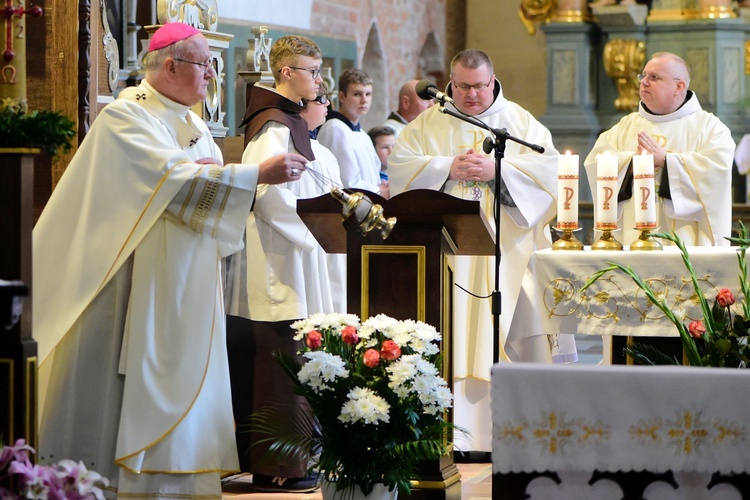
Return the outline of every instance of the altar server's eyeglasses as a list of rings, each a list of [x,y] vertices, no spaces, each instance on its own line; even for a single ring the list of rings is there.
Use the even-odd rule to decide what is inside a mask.
[[[637,74],[637,78],[639,82],[646,80],[650,83],[657,83],[666,79],[663,77],[653,73],[646,74]],[[672,80],[680,80],[680,78],[674,78],[673,76]]]
[[[322,105],[327,105],[329,102],[328,96],[324,94],[317,96],[315,99],[311,100]]]
[[[313,81],[314,80],[316,79],[320,76],[321,72],[321,68],[309,68],[295,67],[289,66],[290,69],[305,71],[309,72],[312,76]]]

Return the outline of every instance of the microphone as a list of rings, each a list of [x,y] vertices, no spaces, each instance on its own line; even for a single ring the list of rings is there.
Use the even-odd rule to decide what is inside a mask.
[[[415,87],[415,91],[418,97],[425,100],[437,99],[443,106],[446,102],[454,104],[454,100],[446,94],[440,91],[434,83],[428,80],[420,80]]]

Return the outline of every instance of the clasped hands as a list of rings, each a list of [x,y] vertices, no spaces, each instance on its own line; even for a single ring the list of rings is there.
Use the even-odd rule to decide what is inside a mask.
[[[655,167],[659,168],[665,166],[667,151],[661,146],[647,133],[642,131],[638,133],[638,143],[637,154],[641,154],[645,152],[653,155]]]
[[[452,162],[449,174],[449,179],[456,181],[478,181],[489,182],[495,178],[495,165],[493,160],[482,154],[476,153],[473,149],[469,149],[466,153],[456,156]]]

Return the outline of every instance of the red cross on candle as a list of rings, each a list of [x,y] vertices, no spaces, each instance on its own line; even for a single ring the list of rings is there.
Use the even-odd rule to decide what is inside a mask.
[[[27,10],[24,7],[23,2],[20,3],[18,8],[13,6],[13,0],[5,0],[6,5],[2,12],[4,14],[6,21],[6,32],[5,49],[3,53],[4,59],[8,62],[12,61],[15,56],[15,52],[13,49],[13,40],[14,36],[13,31],[13,17],[21,18],[23,16],[27,14],[33,17],[41,17],[43,13],[42,7],[34,6]],[[18,37],[22,37],[22,33],[18,33]]]

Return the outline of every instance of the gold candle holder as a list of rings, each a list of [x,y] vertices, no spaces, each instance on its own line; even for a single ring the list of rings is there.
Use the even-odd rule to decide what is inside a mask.
[[[663,245],[655,238],[651,234],[652,231],[658,230],[658,228],[640,228],[636,227],[635,229],[641,231],[639,238],[629,245],[630,250],[642,251],[659,250],[663,250]]]
[[[573,231],[579,231],[581,228],[565,228],[556,227],[553,229],[563,234],[553,243],[552,248],[554,250],[583,250],[584,246],[582,242],[578,240],[573,233]]]
[[[611,229],[604,229],[601,236],[599,240],[592,244],[591,249],[594,250],[623,250],[623,245],[617,240],[613,237]]]

